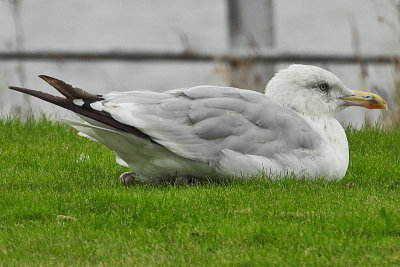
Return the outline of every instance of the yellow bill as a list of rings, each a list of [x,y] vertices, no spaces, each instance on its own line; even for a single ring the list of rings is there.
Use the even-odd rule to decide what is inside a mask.
[[[388,107],[386,103],[381,97],[376,94],[367,92],[352,90],[353,95],[340,98],[340,99],[344,101],[346,106],[361,106],[370,109],[383,109],[388,110]]]

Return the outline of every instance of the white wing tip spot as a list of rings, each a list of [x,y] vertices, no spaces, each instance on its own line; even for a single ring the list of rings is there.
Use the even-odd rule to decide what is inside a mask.
[[[74,99],[73,102],[75,105],[82,106],[84,103],[85,102],[81,99]]]
[[[94,102],[90,104],[90,107],[95,110],[100,111],[102,111],[104,107],[102,103],[100,102]]]

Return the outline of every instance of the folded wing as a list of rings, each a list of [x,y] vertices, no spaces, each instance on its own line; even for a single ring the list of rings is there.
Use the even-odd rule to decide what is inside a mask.
[[[200,86],[187,89],[180,89],[159,93],[144,91],[114,92],[101,96],[105,99],[92,106],[109,114],[117,121],[126,125],[133,126],[152,138],[156,142],[166,147],[177,155],[194,160],[217,165],[222,150],[231,150],[244,154],[271,157],[277,154],[284,154],[297,155],[316,150],[321,142],[321,137],[307,123],[302,116],[290,109],[276,103],[264,95],[256,92],[227,87]]]

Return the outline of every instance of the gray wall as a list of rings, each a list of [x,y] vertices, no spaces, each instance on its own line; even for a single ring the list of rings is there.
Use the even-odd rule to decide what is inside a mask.
[[[217,53],[229,49],[228,38],[227,8],[225,0],[172,0],[168,1],[154,0],[116,1],[94,0],[81,1],[73,0],[65,1],[57,0],[16,0],[19,5],[16,9],[13,0],[0,0],[0,51],[14,51],[19,50],[108,51],[112,50],[179,51],[187,49]],[[400,52],[399,15],[394,5],[400,1],[388,0],[342,0],[332,1],[304,0],[300,1],[284,0],[274,0],[275,28],[275,50],[305,53],[359,53],[363,54],[380,53],[388,54]],[[77,86],[99,93],[114,90],[130,90],[145,89],[161,91],[173,88],[207,84],[225,85],[229,82],[225,78],[226,68],[218,64],[210,63],[182,63],[77,62],[24,62],[0,61],[0,105],[3,114],[8,113],[12,106],[26,106],[27,100],[19,94],[4,89],[10,84],[19,85],[51,91],[51,89],[35,76],[39,74],[48,74],[62,79]],[[392,92],[396,73],[392,66],[368,66],[368,76],[362,76],[359,65],[323,65],[335,73],[351,88],[372,91],[377,87]],[[343,114],[339,114],[339,119],[356,123],[364,122],[364,110],[352,108]],[[29,100],[32,109],[37,112],[41,109],[59,116],[65,116],[65,112],[37,100]],[[369,116],[375,119],[379,112],[372,111]],[[284,67],[288,64],[277,64],[276,69]]]

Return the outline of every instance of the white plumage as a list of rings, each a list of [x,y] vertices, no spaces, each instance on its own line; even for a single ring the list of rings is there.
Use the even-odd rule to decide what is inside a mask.
[[[149,91],[111,92],[93,100],[96,96],[90,95],[90,101],[71,97],[74,93],[63,93],[76,108],[63,104],[67,108],[79,113],[85,122],[67,122],[85,135],[102,143],[117,153],[117,162],[130,168],[133,172],[122,175],[121,180],[134,179],[144,181],[158,181],[175,177],[191,177],[196,178],[238,176],[244,178],[262,174],[273,177],[291,175],[314,178],[341,179],[346,173],[349,161],[348,144],[344,129],[334,117],[336,112],[350,105],[357,105],[369,108],[387,108],[386,103],[377,95],[348,89],[335,75],[318,67],[303,65],[292,65],[274,76],[268,84],[265,94],[229,87],[201,86],[158,93]],[[118,125],[102,120],[100,116],[111,117]],[[139,129],[140,135],[126,131],[124,127],[132,127],[135,131]],[[26,89],[13,89],[29,93]]]

